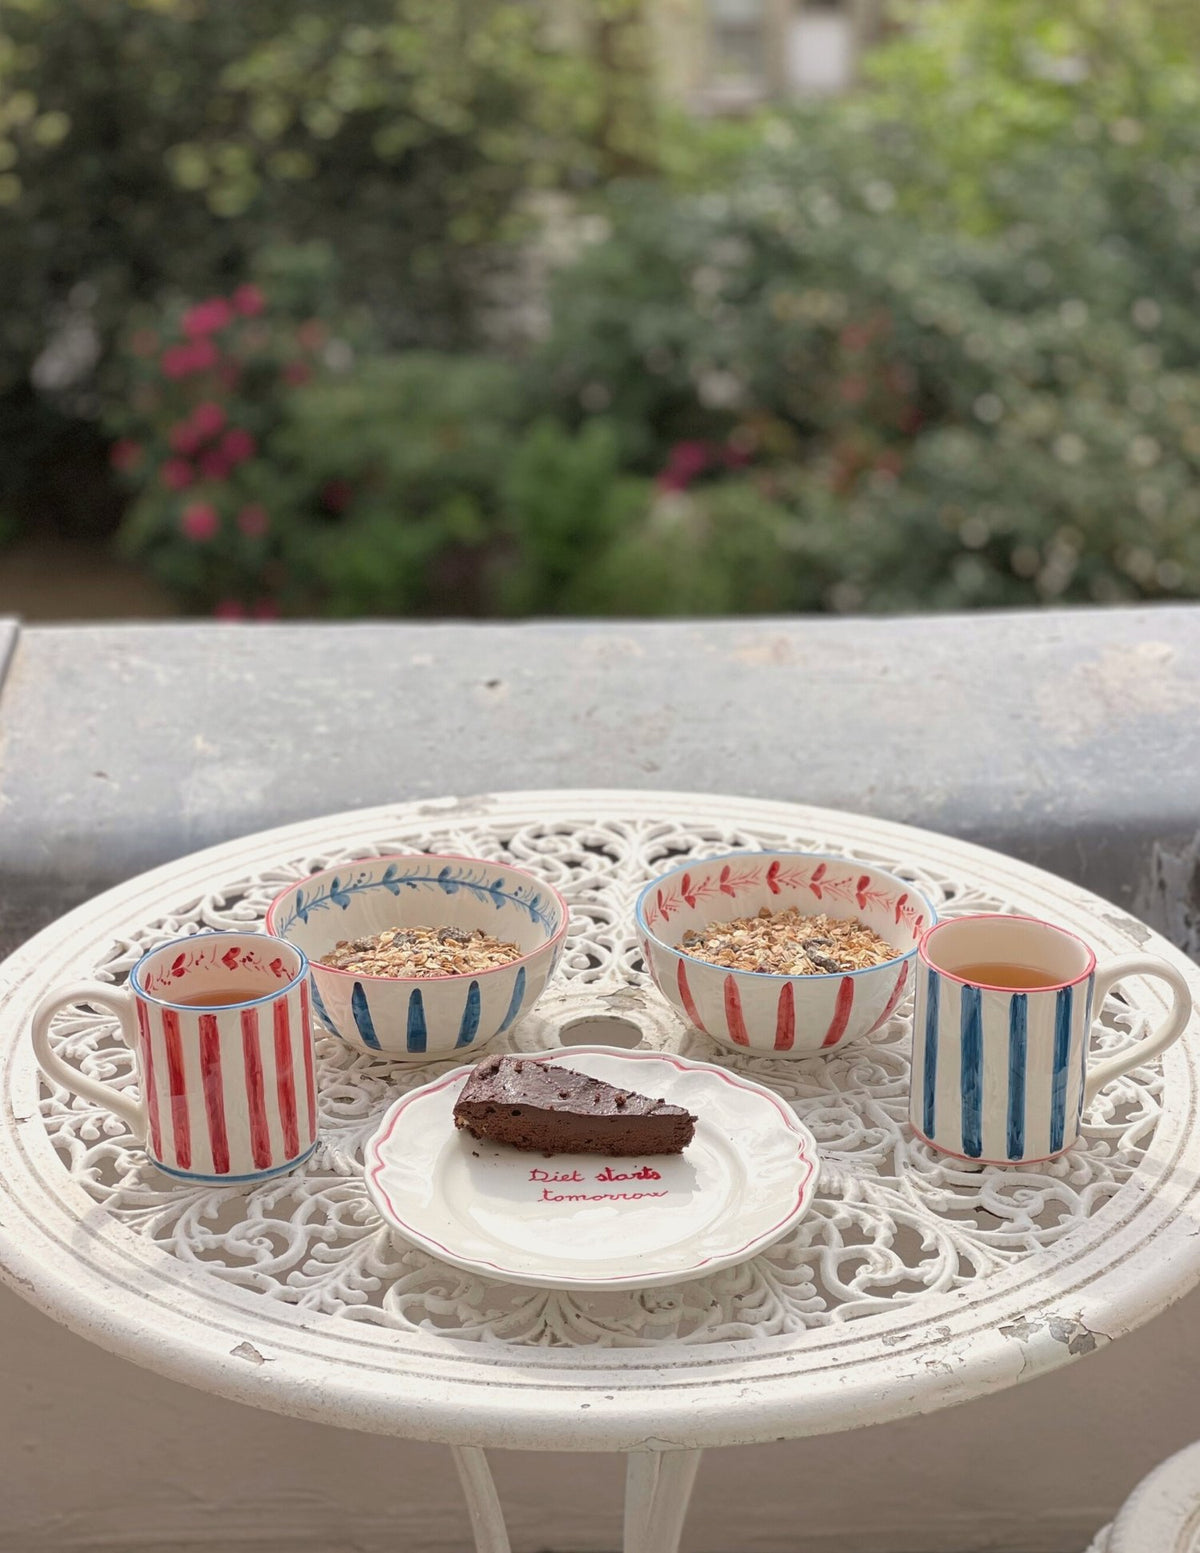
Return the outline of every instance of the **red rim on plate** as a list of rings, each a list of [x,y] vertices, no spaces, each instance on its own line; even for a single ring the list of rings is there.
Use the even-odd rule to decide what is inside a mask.
[[[715,1064],[696,1062],[670,1053],[583,1046],[520,1054],[524,1060],[571,1065],[574,1059],[602,1059],[612,1081],[611,1063],[653,1066],[679,1074],[683,1083],[668,1082],[669,1073],[651,1088],[671,1101],[690,1105],[699,1117],[696,1142],[713,1189],[725,1191],[725,1214],[714,1224],[709,1218],[689,1238],[687,1215],[703,1202],[699,1191],[684,1192],[662,1215],[662,1246],[633,1252],[637,1266],[614,1272],[614,1255],[574,1258],[560,1251],[553,1225],[555,1210],[540,1213],[541,1204],[514,1208],[514,1254],[511,1262],[496,1259],[496,1233],[479,1231],[446,1211],[439,1233],[432,1231],[440,1202],[449,1203],[448,1193],[457,1190],[473,1215],[480,1201],[476,1190],[450,1184],[457,1161],[449,1150],[465,1149],[477,1158],[487,1148],[509,1191],[497,1196],[500,1203],[532,1168],[567,1169],[597,1157],[559,1155],[550,1160],[536,1154],[480,1144],[453,1129],[452,1105],[471,1068],[458,1068],[396,1100],[365,1148],[366,1181],[371,1197],[392,1229],[407,1241],[456,1266],[518,1284],[586,1289],[638,1287],[677,1282],[747,1260],[778,1240],[806,1211],[817,1186],[818,1158],[814,1137],[776,1093]],[[754,1156],[739,1153],[739,1128],[723,1132],[706,1113],[689,1075],[731,1091],[755,1127],[767,1127],[765,1144],[760,1137]],[[419,1190],[409,1194],[388,1181],[389,1169],[414,1169],[414,1155],[430,1163]],[[549,1251],[545,1267],[530,1266],[528,1243],[544,1232]],[[605,1209],[587,1230],[592,1238],[620,1232]],[[746,1239],[743,1220],[756,1214],[766,1220]],[[761,1168],[765,1156],[769,1166],[764,1184]],[[570,1201],[599,1202],[582,1194]],[[666,1171],[680,1156],[666,1156]],[[604,1160],[604,1166],[619,1166],[621,1160]]]

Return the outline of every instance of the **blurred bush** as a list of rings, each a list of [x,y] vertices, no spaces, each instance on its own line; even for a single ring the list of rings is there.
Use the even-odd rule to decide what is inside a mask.
[[[551,35],[566,14],[506,0],[365,0],[354,11],[277,3],[230,9],[200,0],[14,0],[0,23],[0,196],[16,219],[0,226],[0,282],[16,300],[5,314],[0,419],[44,405],[106,420],[132,501],[122,540],[195,608],[235,612],[669,613],[917,608],[1200,596],[1200,15],[1188,0],[924,0],[872,64],[873,83],[848,101],[732,126],[690,126],[649,109],[637,0],[583,7],[584,33]],[[500,360],[479,323],[527,232],[523,191],[569,189],[592,241],[553,280],[546,339],[518,359]]]
[[[522,233],[520,202],[531,189],[592,183],[611,166],[644,166],[648,115],[633,71],[614,100],[596,54],[625,39],[624,57],[636,58],[637,8],[628,0],[607,0],[602,16],[556,38],[554,5],[533,0],[253,0],[7,0],[0,12],[0,511],[34,522],[66,509],[48,497],[56,467],[72,470],[61,497],[86,474],[93,496],[76,504],[82,524],[95,504],[97,441],[86,430],[121,393],[121,378],[109,371],[114,343],[134,307],[223,291],[251,278],[260,251],[284,243],[331,242],[336,248],[338,301],[369,307],[377,345],[461,348],[475,339],[479,301]]]
[[[614,192],[610,237],[557,280],[553,333],[543,355],[546,381],[577,424],[602,413],[632,465],[693,491],[698,505],[745,529],[744,545],[797,575],[790,589],[764,565],[765,593],[833,608],[897,609],[1200,595],[1200,93],[1196,15],[1174,6],[963,4],[921,6],[915,34],[881,55],[882,92],[770,124],[728,188],[666,199],[659,187]],[[713,463],[680,481],[672,475],[671,446],[695,439],[733,439],[754,465],[734,480]],[[703,552],[679,545],[686,594],[700,609],[721,590],[694,574]],[[628,562],[628,587],[646,587],[645,537]],[[1148,26],[1159,12],[1179,28]]]

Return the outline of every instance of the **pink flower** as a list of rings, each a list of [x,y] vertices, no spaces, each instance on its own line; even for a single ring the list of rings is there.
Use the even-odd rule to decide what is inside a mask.
[[[244,429],[239,427],[232,427],[225,433],[220,445],[224,457],[231,468],[253,457],[258,449],[254,437]]]
[[[317,350],[324,344],[328,334],[327,327],[323,321],[318,319],[309,319],[299,325],[297,329],[297,339],[304,348],[311,351]]]
[[[180,521],[181,530],[188,539],[198,543],[209,541],[216,536],[220,526],[219,514],[211,503],[203,502],[193,502],[184,509]]]
[[[668,457],[668,465],[671,470],[681,475],[692,477],[702,472],[710,463],[711,452],[707,444],[701,441],[685,441],[676,444],[671,448]]]
[[[839,342],[844,349],[853,353],[860,353],[868,347],[874,336],[874,331],[871,327],[860,324],[849,324],[843,328],[839,336]]]
[[[171,447],[176,453],[190,457],[197,451],[201,440],[193,425],[185,421],[177,423],[169,429],[168,440]]]
[[[212,341],[205,337],[190,342],[169,347],[161,357],[161,369],[166,377],[177,380],[208,369],[215,365],[218,359],[218,353]]]
[[[191,415],[191,424],[198,436],[203,440],[207,440],[216,435],[225,424],[225,412],[219,404],[209,401],[197,406]]]
[[[712,463],[712,451],[707,443],[700,441],[683,441],[673,445],[669,451],[666,469],[660,473],[656,482],[660,490],[679,492],[687,489],[691,482]]]
[[[258,538],[264,536],[269,528],[269,516],[265,508],[260,503],[252,503],[242,508],[238,514],[236,520],[239,531],[248,538]]]
[[[246,618],[246,610],[240,602],[234,599],[227,598],[217,603],[213,611],[214,618],[226,620],[240,620]]]
[[[909,405],[902,408],[896,418],[896,423],[899,429],[906,434],[913,435],[919,430],[925,418],[915,405]]]
[[[231,466],[229,459],[220,447],[206,449],[201,455],[198,462],[203,479],[219,482],[225,480],[230,472]]]
[[[265,295],[256,284],[247,283],[237,287],[233,294],[233,305],[236,312],[246,317],[256,316],[264,311],[266,304]]]
[[[283,370],[284,379],[290,386],[302,386],[310,381],[312,374],[311,367],[304,361],[294,361],[287,364]]]
[[[161,360],[161,369],[165,377],[174,380],[181,379],[189,375],[193,369],[192,349],[188,345],[177,345],[168,348],[163,354]]]
[[[174,491],[182,490],[191,484],[194,478],[194,470],[188,462],[180,458],[167,459],[160,469],[160,482],[168,489]]]
[[[339,513],[347,507],[353,496],[353,489],[349,482],[342,480],[334,480],[327,483],[321,491],[321,503],[330,512]]]
[[[279,618],[280,610],[278,603],[270,598],[263,598],[255,602],[252,610],[253,618],[260,620],[271,620]]]
[[[110,463],[113,469],[124,473],[132,471],[140,464],[144,451],[141,445],[132,439],[123,438],[115,442],[110,449]]]
[[[182,328],[185,335],[192,339],[197,339],[223,329],[233,320],[233,309],[224,297],[212,297],[194,306],[185,313],[182,322]]]

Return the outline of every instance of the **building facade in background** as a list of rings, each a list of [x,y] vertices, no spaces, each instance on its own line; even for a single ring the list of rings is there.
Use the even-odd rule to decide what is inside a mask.
[[[657,0],[651,7],[663,88],[673,101],[704,114],[738,114],[765,103],[841,93],[855,82],[862,53],[881,33],[883,0]]]

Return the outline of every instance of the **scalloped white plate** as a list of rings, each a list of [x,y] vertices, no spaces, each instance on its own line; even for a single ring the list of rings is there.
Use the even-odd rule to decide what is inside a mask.
[[[681,1155],[623,1159],[589,1155],[542,1156],[480,1141],[454,1128],[452,1109],[471,1069],[460,1068],[403,1096],[390,1107],[365,1150],[367,1189],[385,1219],[401,1237],[453,1265],[507,1282],[577,1289],[629,1288],[674,1283],[749,1259],[779,1238],[804,1214],[815,1190],[819,1162],[814,1138],[776,1094],[723,1068],[666,1053],[573,1047],[522,1055],[525,1060],[553,1063],[687,1107],[698,1118],[694,1140]]]

